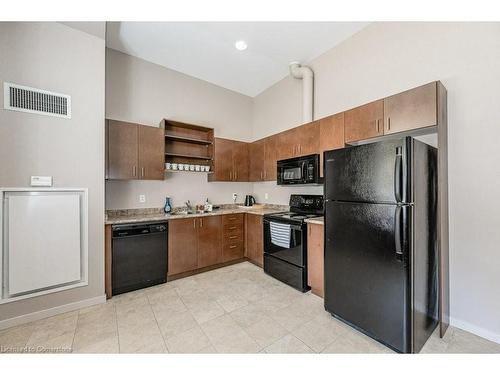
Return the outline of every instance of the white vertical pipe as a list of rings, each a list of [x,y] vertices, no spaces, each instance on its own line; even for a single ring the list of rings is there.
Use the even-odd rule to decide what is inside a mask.
[[[289,64],[290,69],[290,73],[293,77],[298,79],[302,79],[303,83],[303,123],[308,123],[313,121],[313,102],[314,78],[314,74],[311,68],[307,66],[302,66],[297,62],[293,62]]]

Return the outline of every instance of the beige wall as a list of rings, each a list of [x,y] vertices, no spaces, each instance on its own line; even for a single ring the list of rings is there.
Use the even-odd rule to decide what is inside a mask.
[[[500,342],[500,254],[498,245],[500,241],[500,217],[496,200],[500,187],[498,140],[500,136],[500,114],[498,107],[500,80],[500,23],[377,23],[371,25],[310,63],[315,73],[315,118],[319,118],[435,80],[441,80],[448,89],[449,149],[451,302],[452,324]],[[254,98],[253,140],[301,123],[300,99],[300,83],[288,77]],[[259,193],[266,189],[265,184],[256,184],[253,190]]]
[[[246,141],[251,139],[251,121],[252,99],[248,97],[206,82],[114,50],[107,49],[106,74],[106,117],[149,125],[156,125],[164,118],[202,125],[214,128],[216,136]],[[248,183],[208,183],[206,174],[170,173],[164,181],[107,181],[106,186],[106,209],[151,207],[161,207],[166,195],[172,196],[174,206],[181,205],[188,199],[194,204],[204,202],[207,197],[214,203],[232,203],[232,192],[238,193],[240,202],[244,195],[252,192],[252,185]],[[146,194],[146,203],[139,203],[139,194]]]
[[[105,49],[104,40],[57,23],[0,23],[0,83],[5,81],[72,95],[72,119],[66,119],[4,110],[0,107],[0,187],[28,187],[31,175],[52,175],[55,187],[86,187],[89,191],[89,286],[0,305],[0,322],[9,318],[97,297],[103,297],[104,292],[103,281],[104,276],[103,257],[104,167],[104,69]]]

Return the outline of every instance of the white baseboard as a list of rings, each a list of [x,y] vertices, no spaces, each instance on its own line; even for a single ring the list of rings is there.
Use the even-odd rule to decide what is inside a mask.
[[[486,339],[500,344],[500,334],[495,333],[483,328],[458,319],[452,318],[451,316],[450,321],[450,325],[452,326],[469,332]]]
[[[0,330],[31,322],[37,320],[46,318],[63,313],[64,313],[99,304],[106,302],[106,295],[101,296],[92,298],[67,304],[23,315],[3,320],[0,321]]]

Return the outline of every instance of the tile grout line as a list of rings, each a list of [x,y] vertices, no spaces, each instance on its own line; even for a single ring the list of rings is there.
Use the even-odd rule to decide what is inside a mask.
[[[110,302],[113,304],[113,308],[115,320],[116,330],[117,330],[118,346],[118,353],[121,353],[120,334],[119,331],[118,322],[118,318],[117,314],[116,305],[114,302]]]
[[[73,335],[71,346],[71,353],[75,352],[74,351],[74,342],[76,334],[77,328],[78,328],[78,324],[80,317],[80,310],[78,310],[77,313],[77,318]]]
[[[146,297],[148,301],[148,304],[153,314],[153,316],[157,325],[157,327],[159,331],[162,338],[163,344],[164,342],[165,349],[167,352],[167,354],[170,353],[166,340],[160,327],[158,321],[157,317],[150,300],[149,295],[150,294],[146,293]],[[181,298],[181,303],[183,303],[182,300]]]

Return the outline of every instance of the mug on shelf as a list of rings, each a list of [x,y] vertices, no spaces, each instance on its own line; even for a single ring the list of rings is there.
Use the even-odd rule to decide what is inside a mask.
[[[184,166],[184,164],[179,164],[178,167],[179,170],[182,171],[185,169]]]
[[[208,166],[205,166],[205,171],[208,172],[210,171],[210,166],[206,165]]]
[[[198,172],[201,170],[201,166],[199,165],[195,165],[195,171],[199,171]]]
[[[166,169],[168,170],[172,169],[172,164],[170,163],[166,163]]]
[[[190,167],[189,169],[189,164],[183,164],[184,168],[185,171],[189,171]]]
[[[178,164],[177,163],[173,163],[171,164],[172,170],[178,170]]]
[[[195,169],[195,165],[191,165],[193,164],[189,165],[189,169],[190,171],[194,171]]]

